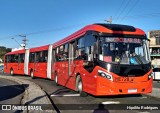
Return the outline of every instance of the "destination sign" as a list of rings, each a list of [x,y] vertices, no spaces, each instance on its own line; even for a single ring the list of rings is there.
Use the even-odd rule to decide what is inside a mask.
[[[105,38],[105,41],[108,42],[118,42],[131,43],[141,43],[142,40],[137,38],[114,38],[110,37],[112,38]]]

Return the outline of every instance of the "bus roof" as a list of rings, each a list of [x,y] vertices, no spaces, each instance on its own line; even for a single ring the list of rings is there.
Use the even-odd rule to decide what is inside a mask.
[[[85,31],[95,31],[101,33],[115,34],[119,34],[134,35],[141,35],[141,36],[143,35],[144,37],[145,33],[143,30],[142,30],[138,28],[133,28],[135,27],[127,25],[111,24],[100,24],[96,23],[98,24],[94,24],[86,26],[83,28],[74,33],[67,37],[53,44],[53,47],[56,47],[66,43],[83,35],[87,32]]]
[[[18,54],[20,54],[25,53],[25,49],[21,50],[19,50],[11,52],[10,52],[4,55]]]
[[[35,52],[39,51],[48,50],[49,46],[50,45],[47,45],[38,47],[30,48],[30,52]]]

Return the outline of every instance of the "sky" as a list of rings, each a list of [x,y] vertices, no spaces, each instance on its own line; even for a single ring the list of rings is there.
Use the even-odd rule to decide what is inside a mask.
[[[20,43],[22,43],[22,39],[23,39],[22,35],[26,35],[27,40],[27,48],[30,48],[44,45],[51,44],[66,37],[87,25],[97,23],[108,23],[104,20],[108,20],[112,15],[112,24],[122,24],[131,25],[143,29],[147,33],[151,30],[160,30],[160,12],[159,8],[160,4],[160,0],[0,0],[0,46],[4,46],[8,48],[18,48]]]

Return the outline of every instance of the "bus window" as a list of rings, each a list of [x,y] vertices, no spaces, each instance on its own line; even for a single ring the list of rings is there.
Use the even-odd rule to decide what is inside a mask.
[[[47,62],[48,58],[48,50],[44,51],[44,62]]]
[[[143,39],[136,39],[140,41],[136,42],[133,41],[129,42],[130,38],[124,38],[110,37],[106,37],[104,41],[103,39],[100,43],[100,51],[99,60],[101,60],[107,62],[115,63],[126,64],[132,64],[136,65],[141,64],[147,64],[149,61],[149,57],[147,53],[147,45],[145,39],[143,42]]]
[[[35,59],[35,53],[30,53],[29,60],[30,63],[34,63]]]
[[[67,58],[65,58],[67,61],[68,57],[68,44],[65,44],[64,49],[64,56]]]
[[[69,56],[70,60],[72,60],[76,59],[76,50],[77,46],[76,48],[76,42],[74,41],[70,43],[69,46]]]
[[[7,59],[8,55],[5,55],[5,63],[9,62],[8,61]]]
[[[36,62],[40,62],[40,55],[41,53],[40,52],[36,52]]]
[[[25,55],[23,54],[19,54],[19,61],[20,63],[24,63],[24,61]]]
[[[85,38],[84,37],[80,37],[82,38],[78,39],[77,43],[76,56],[77,59],[85,59]]]
[[[7,55],[7,62],[10,63],[11,63],[11,55]]]
[[[46,50],[47,51],[42,51],[37,53],[38,57],[37,55],[38,62],[47,62],[48,56],[48,51]]]
[[[11,55],[11,63],[17,63],[18,61],[18,54],[14,54],[16,55]]]
[[[57,47],[56,50],[56,61],[60,61],[61,58],[60,57],[59,47]]]
[[[85,39],[86,39],[85,44],[85,55],[86,59],[84,60],[93,61],[93,51],[95,39],[95,37],[91,35],[87,35]]]

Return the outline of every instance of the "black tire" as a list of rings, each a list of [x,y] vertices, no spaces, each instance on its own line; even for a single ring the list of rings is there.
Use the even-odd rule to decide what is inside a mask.
[[[82,80],[80,76],[81,75],[78,75],[76,81],[76,89],[79,93],[81,97],[86,97],[88,94],[83,91],[83,87]]]
[[[31,69],[30,74],[31,78],[34,79],[34,74],[32,70]]]
[[[10,75],[13,76],[14,74],[14,70],[12,69],[10,69]]]

